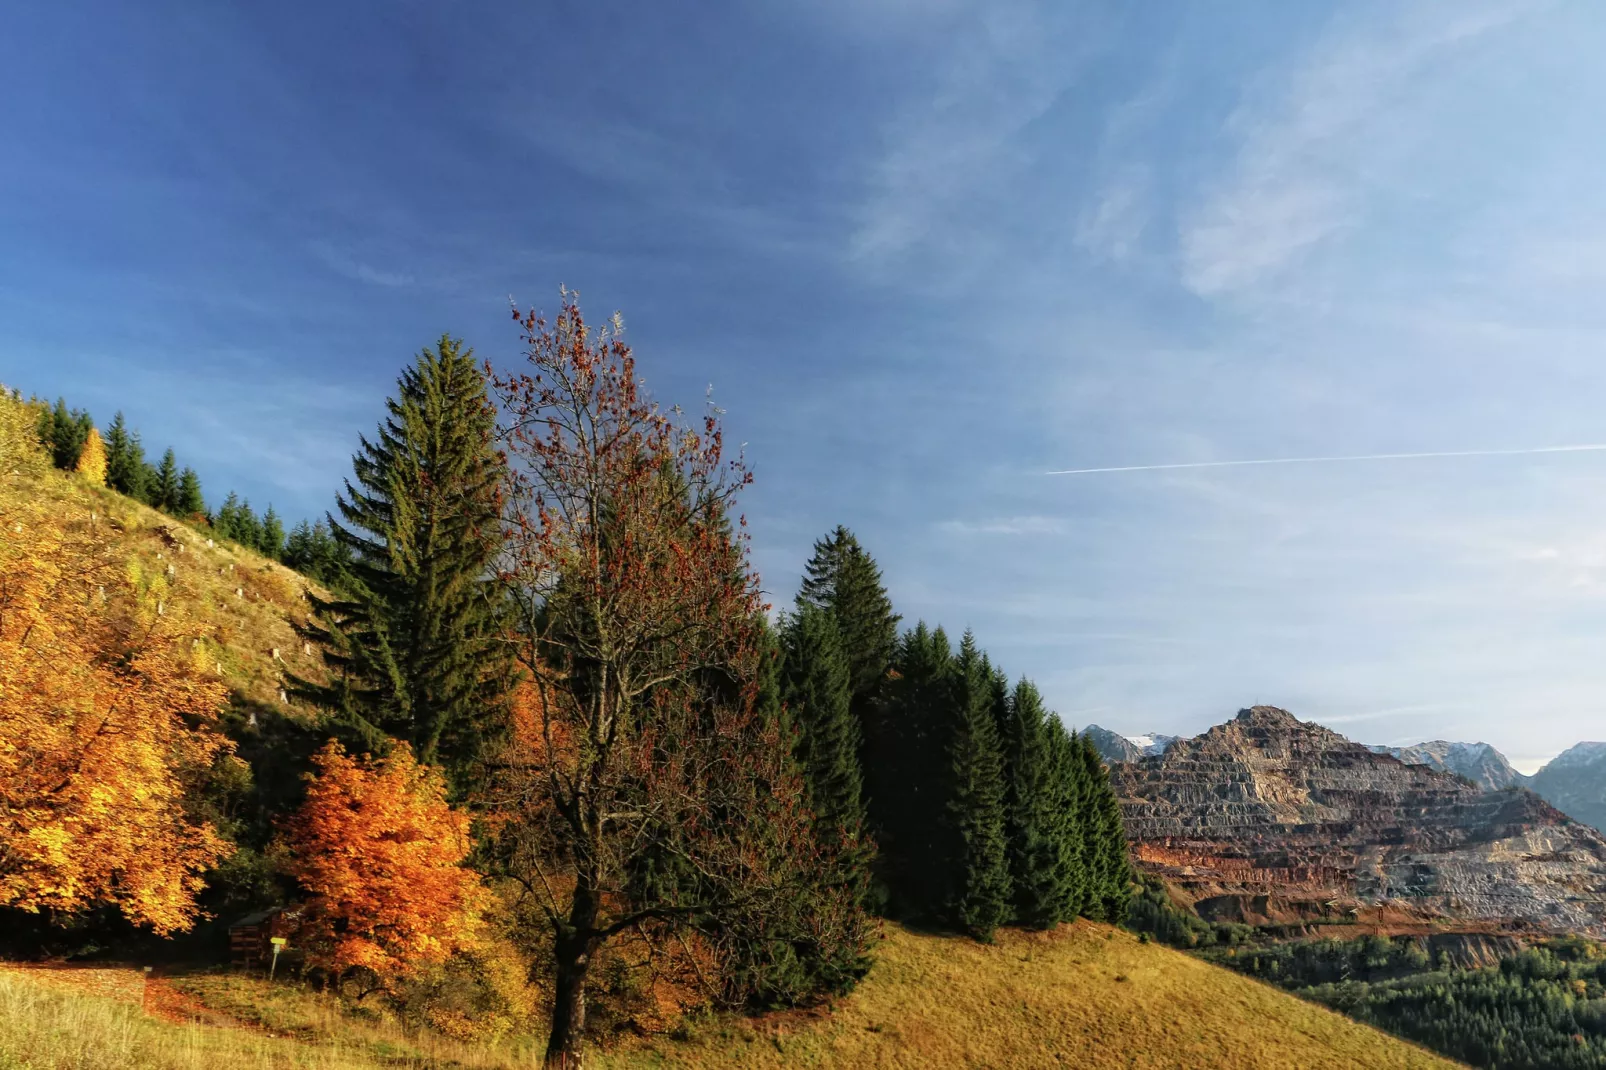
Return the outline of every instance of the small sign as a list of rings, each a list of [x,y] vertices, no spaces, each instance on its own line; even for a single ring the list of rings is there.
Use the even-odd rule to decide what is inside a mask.
[[[270,943],[276,947],[283,947],[287,942],[287,937],[275,936],[270,938]]]

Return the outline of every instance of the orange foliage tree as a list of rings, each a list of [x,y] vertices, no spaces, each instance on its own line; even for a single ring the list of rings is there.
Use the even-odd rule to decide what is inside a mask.
[[[230,850],[210,826],[187,817],[184,796],[187,775],[208,766],[227,745],[214,726],[227,692],[192,661],[181,618],[129,583],[110,533],[92,521],[87,502],[76,520],[42,503],[27,480],[0,481],[0,730],[0,907],[71,912],[107,905],[162,934],[193,925],[202,873]],[[35,464],[35,479],[59,479]],[[7,442],[0,453],[18,455],[17,442]]]
[[[472,946],[478,914],[486,899],[477,874],[459,865],[470,851],[469,817],[447,806],[444,781],[435,769],[418,764],[405,744],[398,743],[383,760],[350,757],[337,742],[331,742],[316,756],[305,802],[286,824],[286,840],[293,859],[288,869],[311,896],[301,937],[310,961],[343,975],[361,967],[384,981]]]

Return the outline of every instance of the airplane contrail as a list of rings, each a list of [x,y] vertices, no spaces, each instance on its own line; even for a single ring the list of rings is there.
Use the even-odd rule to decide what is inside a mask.
[[[1351,455],[1249,459],[1086,468],[1048,471],[1046,475],[1069,475],[1247,466],[1374,461],[1416,459],[1505,456],[1606,451],[1606,444],[1580,444],[1548,447]]]

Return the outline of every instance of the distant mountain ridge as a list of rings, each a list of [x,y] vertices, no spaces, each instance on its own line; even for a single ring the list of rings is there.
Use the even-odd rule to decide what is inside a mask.
[[[1606,832],[1606,742],[1582,742],[1564,752],[1545,766],[1530,779],[1532,789],[1569,815]]]
[[[1513,768],[1505,757],[1491,745],[1483,742],[1470,743],[1435,740],[1406,747],[1371,746],[1375,753],[1388,754],[1408,764],[1426,765],[1441,772],[1449,772],[1466,778],[1485,790],[1501,790],[1514,786],[1527,787],[1530,779]]]
[[[1175,741],[1162,754],[1110,764],[1138,865],[1186,891],[1203,914],[1227,921],[1278,911],[1294,917],[1327,916],[1351,906],[1387,902],[1421,919],[1443,918],[1606,934],[1606,838],[1520,787],[1489,791],[1423,763],[1408,764],[1275,707],[1254,707],[1192,739]],[[1574,764],[1582,771],[1595,768],[1587,753]]]
[[[1471,743],[1435,740],[1404,747],[1368,745],[1373,753],[1391,756],[1408,765],[1419,765],[1466,778],[1485,792],[1518,787],[1531,790],[1568,816],[1606,834],[1606,742],[1581,742],[1566,750],[1532,776],[1517,771],[1497,748],[1483,741]],[[1094,724],[1082,730],[1107,762],[1129,762],[1166,752],[1180,737],[1155,733],[1143,736],[1125,736]]]

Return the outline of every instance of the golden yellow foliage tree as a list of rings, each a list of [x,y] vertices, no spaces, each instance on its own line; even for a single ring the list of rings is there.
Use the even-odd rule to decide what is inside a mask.
[[[9,481],[21,476],[39,473],[48,467],[49,461],[37,432],[40,410],[8,392],[0,385],[0,476]]]
[[[311,962],[341,974],[363,967],[384,981],[472,947],[478,915],[487,900],[476,873],[459,865],[470,851],[469,816],[447,806],[444,781],[437,771],[416,762],[405,744],[398,743],[387,758],[366,760],[350,756],[333,741],[317,755],[304,806],[286,824],[286,840],[293,858],[288,870],[311,896],[301,939]]]
[[[211,826],[188,818],[184,804],[185,774],[209,765],[226,745],[214,723],[227,691],[192,666],[180,619],[134,589],[121,568],[111,533],[91,522],[88,506],[76,521],[29,493],[31,479],[0,480],[0,722],[0,907],[68,912],[109,905],[161,934],[188,928],[198,916],[194,900],[204,871],[229,852]],[[9,439],[6,420],[0,419],[0,439]],[[0,456],[16,448],[0,441]]]
[[[97,429],[91,427],[89,431],[75,469],[78,474],[96,486],[104,486],[106,478],[107,460],[104,444]]]

